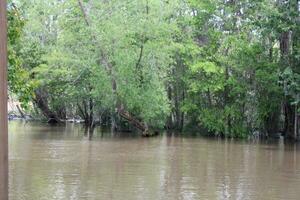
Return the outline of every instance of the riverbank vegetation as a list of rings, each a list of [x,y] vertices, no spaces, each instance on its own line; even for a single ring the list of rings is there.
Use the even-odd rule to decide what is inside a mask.
[[[300,4],[298,0],[132,0],[72,0],[68,1],[50,0],[46,1],[38,0],[14,1],[10,0],[8,4],[9,36],[9,93],[20,101],[23,109],[37,117],[42,117],[52,122],[62,122],[69,119],[82,119],[89,126],[104,124],[111,126],[113,130],[120,130],[137,128],[143,131],[162,129],[172,129],[181,131],[195,129],[210,135],[219,135],[227,137],[246,137],[253,134],[259,134],[265,136],[274,136],[280,133],[295,140],[299,134],[300,66]]]

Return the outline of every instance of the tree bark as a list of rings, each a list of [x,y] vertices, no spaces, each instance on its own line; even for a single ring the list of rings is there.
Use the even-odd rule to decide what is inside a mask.
[[[297,137],[294,133],[298,130],[294,130],[295,126],[294,127],[294,122],[297,114],[294,109],[290,102],[290,96],[285,96],[284,100],[284,104],[285,110],[284,108],[285,122],[285,126],[284,124],[285,129],[285,133],[286,137],[294,139],[298,138]],[[285,31],[287,32],[283,32],[280,37],[280,46],[281,58],[281,62],[283,66],[289,66],[289,59],[291,43],[291,31]],[[284,69],[285,68],[281,69],[284,70]]]
[[[17,105],[16,106],[22,118],[25,119],[25,117],[26,117],[24,113],[20,107],[21,106]]]
[[[93,127],[94,123],[94,111],[93,113],[94,106],[92,98],[90,98],[89,103],[89,118],[88,125],[91,127]]]
[[[297,125],[298,120],[297,111],[297,104],[293,107],[295,107],[295,111],[293,112],[295,112],[294,117],[294,138],[297,139],[298,135],[298,123]]]
[[[144,123],[140,121],[133,116],[128,112],[122,109],[119,109],[118,111],[119,115],[130,123],[135,127],[141,131],[142,131],[143,136],[149,136],[148,128],[147,124]]]
[[[8,143],[7,112],[7,98],[8,100],[7,91],[7,32],[6,9],[6,0],[0,0],[0,200],[8,200]]]
[[[56,113],[49,108],[47,97],[44,96],[46,96],[42,90],[43,89],[39,89],[35,91],[35,97],[34,101],[37,106],[42,112],[43,115],[48,119],[48,123],[60,123],[61,121],[61,120]]]

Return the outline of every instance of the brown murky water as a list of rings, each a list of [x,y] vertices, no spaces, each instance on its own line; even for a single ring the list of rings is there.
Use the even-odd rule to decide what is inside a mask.
[[[218,140],[212,139],[165,136],[150,138],[133,137],[117,134],[102,133],[97,129],[92,139],[84,135],[84,130],[78,125],[70,124],[65,127],[53,127],[36,123],[9,122],[10,178],[10,200],[73,200],[82,199],[107,200],[111,199],[128,200],[140,199],[144,200],[209,199],[235,199],[246,200],[291,199],[300,200],[300,146],[293,144],[285,144],[281,141],[271,143],[245,142],[230,140]]]

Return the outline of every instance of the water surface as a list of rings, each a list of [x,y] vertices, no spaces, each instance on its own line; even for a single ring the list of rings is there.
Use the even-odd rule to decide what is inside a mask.
[[[229,140],[208,139],[199,137],[162,136],[153,138],[144,138],[133,136],[127,133],[110,134],[97,128],[92,138],[84,134],[85,130],[80,125],[70,124],[66,126],[53,126],[37,123],[25,123],[15,121],[9,122],[10,178],[10,200],[77,200],[81,199],[106,200],[112,199],[127,200],[133,200],[137,199],[146,200],[206,199],[210,200],[219,199],[261,200],[275,199],[296,200],[300,199],[300,146],[296,144],[286,144],[282,141],[270,142],[252,142]]]

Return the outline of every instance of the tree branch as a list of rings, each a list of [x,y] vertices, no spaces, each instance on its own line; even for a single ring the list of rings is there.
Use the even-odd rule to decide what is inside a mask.
[[[142,58],[143,54],[144,44],[142,44],[140,50],[140,52],[138,60],[136,64],[136,68],[137,70],[140,65]]]
[[[90,26],[90,22],[89,22],[87,14],[84,8],[82,0],[78,0],[78,3],[82,12],[84,19],[87,25]]]

